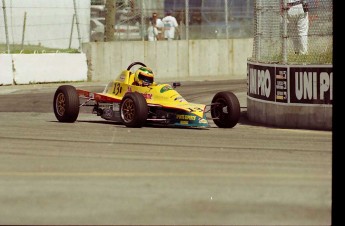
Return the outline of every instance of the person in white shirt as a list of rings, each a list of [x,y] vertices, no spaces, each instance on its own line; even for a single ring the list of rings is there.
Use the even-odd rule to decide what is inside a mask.
[[[150,18],[149,21],[149,25],[147,30],[148,40],[149,41],[157,41],[158,39],[158,28],[157,30],[156,26],[154,26],[153,22],[153,18]]]
[[[163,18],[162,21],[164,24],[164,38],[167,40],[171,40],[175,39],[175,29],[177,33],[178,31],[178,24],[176,19],[173,15],[172,17],[172,11],[168,11],[166,17]]]
[[[157,40],[162,40],[163,38],[163,34],[162,32],[164,28],[164,25],[161,19],[157,17],[159,16],[158,15],[155,11],[153,14],[152,12],[152,22],[154,27],[157,28],[158,31]]]
[[[291,38],[292,38],[294,49],[295,54],[307,54],[308,52],[308,31],[309,27],[308,12],[308,4],[306,0],[287,0],[287,5],[288,9],[287,13],[288,21],[287,27],[288,25],[288,33]]]

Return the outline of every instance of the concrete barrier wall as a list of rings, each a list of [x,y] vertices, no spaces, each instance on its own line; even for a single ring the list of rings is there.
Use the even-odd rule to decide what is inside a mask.
[[[88,71],[86,58],[86,54],[78,54],[58,53],[56,54],[0,54],[0,85],[24,84],[37,83],[59,82],[78,81],[87,81],[87,71]]]
[[[152,42],[142,41],[120,42],[100,42],[84,43],[83,50],[86,54],[89,68],[88,77],[88,81],[108,81],[113,79],[130,64],[135,61],[142,62],[153,69],[156,75],[156,81],[182,80],[180,81],[199,80],[232,79],[246,79],[247,60],[252,54],[253,39],[227,39],[222,40],[181,40]]]
[[[6,54],[0,54],[0,85],[8,85],[13,84],[13,79],[14,79],[12,67],[12,55]]]
[[[230,39],[228,40],[192,40],[188,41],[184,40],[149,42],[145,41],[113,42],[99,42],[85,43],[83,46],[84,53],[80,54],[57,53],[39,54],[0,54],[0,85],[22,84],[56,82],[81,81],[108,81],[113,79],[130,64],[135,61],[143,62],[154,70],[157,82],[177,80],[183,81],[196,80],[239,79],[246,79],[247,59],[252,53],[252,39]]]
[[[293,106],[276,103],[262,102],[251,98],[247,98],[247,116],[250,121],[264,124],[268,126],[273,126],[281,128],[304,129],[327,130],[332,130],[332,105],[307,105]]]

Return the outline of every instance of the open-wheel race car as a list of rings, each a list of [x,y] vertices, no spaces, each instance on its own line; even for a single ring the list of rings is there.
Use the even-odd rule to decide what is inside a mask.
[[[178,84],[158,84],[153,81],[153,73],[144,63],[138,62],[134,62],[128,66],[126,70],[122,71],[116,79],[108,83],[103,92],[97,93],[75,88],[73,85],[62,85],[58,87],[54,95],[53,107],[55,116],[59,122],[75,122],[78,118],[80,107],[92,107],[92,113],[106,120],[123,123],[127,127],[142,127],[146,125],[157,125],[182,127],[203,128],[210,127],[208,119],[212,118],[213,122],[220,128],[232,128],[238,123],[240,116],[240,105],[237,97],[231,91],[223,91],[215,94],[210,104],[207,105],[203,104],[191,103],[184,99],[175,89]],[[144,79],[145,74],[148,79],[149,85],[138,84],[137,79]],[[142,66],[135,73],[130,70],[136,65]]]

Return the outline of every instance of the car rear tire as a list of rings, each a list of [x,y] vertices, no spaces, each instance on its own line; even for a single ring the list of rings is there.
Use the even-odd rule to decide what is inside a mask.
[[[75,87],[68,85],[62,85],[56,90],[53,103],[54,113],[56,117],[59,122],[65,122],[70,123],[75,122],[78,116],[79,112],[79,97]]]
[[[212,100],[211,109],[211,115],[214,122],[218,127],[223,128],[231,128],[235,126],[238,122],[240,118],[240,104],[238,99],[232,92],[226,91],[224,92],[220,92],[215,95]]]
[[[146,122],[148,115],[148,108],[146,100],[143,95],[137,92],[132,92],[125,94],[121,102],[120,111],[121,118],[123,123],[126,127],[130,127],[139,128],[143,126]]]

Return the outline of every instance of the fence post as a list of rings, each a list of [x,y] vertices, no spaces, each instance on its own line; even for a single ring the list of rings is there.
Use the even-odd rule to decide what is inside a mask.
[[[189,38],[189,0],[185,0],[185,4],[186,8],[185,13],[185,22],[186,24],[185,23],[186,27],[185,25],[186,32],[185,30],[186,34],[186,39],[188,42]]]
[[[106,2],[105,9],[106,7],[105,24],[105,40],[103,41],[112,41],[114,40],[115,24],[115,18],[116,4],[116,0],[107,0]]]
[[[228,19],[228,0],[224,0],[225,15],[225,19],[226,33],[226,39],[228,39],[229,35]]]
[[[7,19],[6,8],[5,4],[5,0],[2,0],[3,4],[4,21],[5,27],[5,33],[6,39],[7,51],[9,55],[10,53],[9,41],[8,32]]]
[[[73,34],[74,22],[75,18],[75,14],[73,14],[71,28],[70,38],[69,43],[69,47],[68,47],[70,50],[71,46],[72,38]]]
[[[282,23],[283,27],[283,34],[282,51],[282,63],[285,64],[287,63],[287,43],[288,39],[287,30],[287,5],[286,0],[283,1],[281,6],[283,10],[283,19]]]
[[[25,36],[26,21],[26,18],[27,12],[25,12],[24,15],[23,30],[22,37],[21,50],[23,51],[24,42]]]
[[[262,33],[260,23],[261,25],[262,4],[261,0],[256,0],[255,3],[255,21],[256,19],[255,30],[256,34],[254,35],[255,47],[254,49],[255,53],[255,58],[256,60],[260,59],[261,53],[261,39]]]
[[[77,9],[76,4],[76,0],[73,0],[74,6],[75,15],[76,19],[76,23],[78,36],[79,44],[79,51],[83,51],[82,50],[81,35],[80,34],[79,23]]]
[[[146,29],[146,24],[144,18],[144,8],[145,8],[144,4],[144,0],[141,0],[140,8],[141,22],[141,31],[142,41],[146,40],[145,39],[145,35],[146,33],[145,34],[147,27]]]

